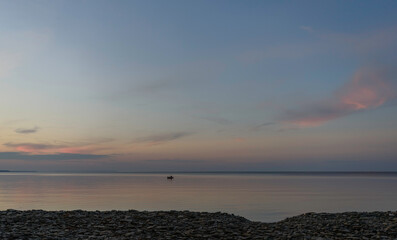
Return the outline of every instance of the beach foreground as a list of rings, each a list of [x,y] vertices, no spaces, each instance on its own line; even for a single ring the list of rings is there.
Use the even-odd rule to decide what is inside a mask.
[[[253,222],[241,217],[224,213],[215,213],[180,211],[158,211],[154,212],[130,210],[126,211],[52,211],[34,210],[26,211],[9,210],[0,212],[0,239],[7,239],[319,239],[397,239],[397,212],[350,212],[333,214],[323,213],[309,213],[289,218],[276,223],[269,223]]]

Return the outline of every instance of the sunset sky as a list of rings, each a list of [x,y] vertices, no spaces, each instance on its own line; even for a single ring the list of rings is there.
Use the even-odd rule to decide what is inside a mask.
[[[93,1],[10,1],[0,2],[0,169],[48,171],[340,171],[397,171],[397,1],[172,1]]]

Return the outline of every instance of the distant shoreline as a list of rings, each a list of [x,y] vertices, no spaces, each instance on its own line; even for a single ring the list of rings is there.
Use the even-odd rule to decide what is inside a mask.
[[[85,171],[79,172],[57,171],[24,171],[4,170],[0,170],[0,173],[48,173],[71,174],[212,174],[227,175],[240,174],[253,175],[257,174],[272,175],[397,175],[397,171],[156,171],[138,172],[134,172],[110,171]]]
[[[0,212],[0,218],[3,222],[0,226],[0,238],[35,239],[47,238],[55,239],[190,239],[319,239],[397,239],[397,212],[361,212],[329,213],[308,213],[293,217],[274,223],[253,222],[241,217],[232,214],[182,211],[137,211],[133,210],[125,211],[54,211],[32,210],[27,211],[9,210]]]

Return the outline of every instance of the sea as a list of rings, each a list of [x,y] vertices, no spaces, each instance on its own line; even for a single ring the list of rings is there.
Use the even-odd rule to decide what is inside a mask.
[[[39,209],[48,210],[127,210],[132,209],[144,211],[173,210],[182,210],[212,212],[224,212],[241,216],[253,221],[274,222],[290,217],[308,212],[328,212],[332,213],[351,211],[397,211],[397,173],[393,172],[217,172],[203,173],[191,172],[165,173],[51,173],[29,172],[1,172],[0,177],[0,210],[12,209],[23,210]],[[174,180],[166,179],[168,175],[174,175]]]

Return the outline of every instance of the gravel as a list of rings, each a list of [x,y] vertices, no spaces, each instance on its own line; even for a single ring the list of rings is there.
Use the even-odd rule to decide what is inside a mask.
[[[154,212],[129,210],[130,211],[53,211],[33,210],[27,211],[7,210],[0,212],[0,239],[173,239],[303,239],[314,239],[318,240],[333,239],[397,239],[397,212],[350,212],[333,214],[325,213],[309,213],[289,218],[276,223],[253,222],[241,217],[220,212],[214,213],[182,211],[158,211]]]

